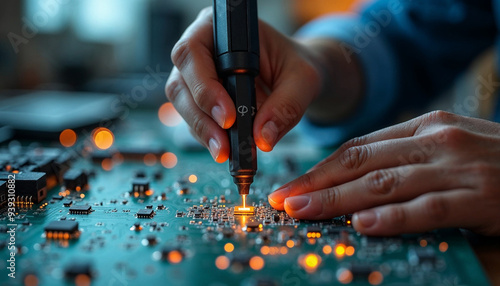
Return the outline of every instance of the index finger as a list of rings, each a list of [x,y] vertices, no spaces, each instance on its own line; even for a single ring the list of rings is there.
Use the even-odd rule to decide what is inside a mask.
[[[174,64],[180,72],[198,107],[204,112],[211,117],[223,128],[228,128],[232,126],[236,118],[236,112],[232,101],[227,92],[219,81],[213,57],[214,46],[213,33],[213,12],[211,7],[203,9],[196,20],[184,33],[172,51],[172,60]]]

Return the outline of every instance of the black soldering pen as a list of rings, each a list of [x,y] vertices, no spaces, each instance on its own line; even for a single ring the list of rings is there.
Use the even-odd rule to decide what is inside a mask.
[[[229,159],[229,168],[244,203],[257,169],[257,159],[255,142],[253,136],[253,122],[256,111],[255,77],[259,74],[259,40],[258,23],[257,0],[214,0],[214,34],[215,60],[218,73],[223,82],[224,86],[234,102],[237,113],[235,124],[228,131],[231,148]]]

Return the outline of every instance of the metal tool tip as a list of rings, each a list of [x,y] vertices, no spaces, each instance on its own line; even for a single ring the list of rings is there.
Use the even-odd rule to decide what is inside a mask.
[[[249,194],[250,186],[250,184],[237,184],[239,194],[241,195],[245,195]]]

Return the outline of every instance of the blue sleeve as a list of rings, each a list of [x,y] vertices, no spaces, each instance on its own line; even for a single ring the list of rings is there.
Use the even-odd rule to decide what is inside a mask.
[[[363,102],[351,116],[342,122],[327,126],[318,126],[304,118],[300,125],[307,135],[318,145],[337,145],[348,139],[392,124],[397,116],[403,112],[418,112],[434,98],[448,88],[478,54],[494,44],[496,35],[495,20],[490,0],[423,0],[417,1],[395,0],[378,0],[367,6],[359,15],[347,16],[328,16],[312,22],[297,32],[297,37],[313,37],[332,38],[338,40],[347,57],[357,57],[363,69],[366,89]]]

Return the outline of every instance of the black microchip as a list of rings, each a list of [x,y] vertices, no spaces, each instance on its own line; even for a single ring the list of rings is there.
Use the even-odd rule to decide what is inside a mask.
[[[39,172],[22,172],[14,174],[7,172],[0,172],[0,180],[7,181],[13,176],[15,175],[16,188],[16,196],[24,198],[24,202],[31,203],[38,203],[45,199],[47,194],[46,189],[46,174]]]
[[[134,178],[134,180],[132,182],[132,191],[135,192],[143,193],[149,190],[149,185],[150,183],[148,179],[144,178]]]
[[[4,181],[0,181],[0,206],[6,203],[7,201],[7,183]]]
[[[54,195],[53,197],[52,195],[52,200],[63,200],[64,197],[60,195]]]
[[[73,190],[80,188],[81,190],[88,182],[88,178],[87,174],[83,171],[74,169],[69,169],[65,174],[63,178],[66,189]]]
[[[183,212],[181,211],[177,211],[176,213],[176,217],[182,217],[183,216]]]
[[[69,210],[70,214],[90,214],[92,210],[91,206],[87,205],[77,205],[75,206],[71,206]]]
[[[73,202],[71,200],[67,200],[63,202],[63,205],[66,207],[70,207],[71,206]]]
[[[155,212],[151,209],[140,209],[136,214],[137,217],[140,218],[150,218],[154,217]]]
[[[48,224],[44,229],[45,232],[54,232],[73,233],[77,231],[78,231],[78,223],[79,222],[63,220],[65,221],[53,221]]]
[[[64,269],[64,274],[66,278],[69,278],[73,279],[76,277],[80,275],[84,275],[89,277],[91,279],[94,275],[92,265],[90,262],[82,261],[71,261]]]

